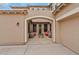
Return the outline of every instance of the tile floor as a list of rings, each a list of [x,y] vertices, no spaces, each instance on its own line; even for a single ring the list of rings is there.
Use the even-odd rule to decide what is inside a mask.
[[[75,53],[65,47],[60,44],[58,44],[52,43],[50,39],[46,38],[41,38],[37,39],[35,38],[33,39],[29,39],[28,43],[25,45],[11,46],[0,46],[0,55],[77,55]]]

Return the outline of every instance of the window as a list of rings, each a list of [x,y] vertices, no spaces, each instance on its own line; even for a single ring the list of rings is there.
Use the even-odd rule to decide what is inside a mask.
[[[37,10],[37,8],[34,8],[34,10]]]
[[[48,10],[48,8],[44,8],[41,10]]]
[[[34,8],[31,9],[34,10]]]
[[[48,8],[45,8],[45,10],[48,10]]]
[[[37,8],[37,10],[40,10],[40,8]]]
[[[45,8],[42,8],[42,10],[45,10]]]
[[[39,10],[42,10],[44,8],[39,8]]]

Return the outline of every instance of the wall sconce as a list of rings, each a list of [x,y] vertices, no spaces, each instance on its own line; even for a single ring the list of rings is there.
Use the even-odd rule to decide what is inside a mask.
[[[19,26],[19,22],[17,22],[16,25]]]

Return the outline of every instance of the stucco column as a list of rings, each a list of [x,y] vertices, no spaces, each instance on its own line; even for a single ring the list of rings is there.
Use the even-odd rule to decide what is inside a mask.
[[[48,32],[50,32],[50,24],[47,24],[48,28]]]
[[[33,24],[30,23],[30,32],[33,32]]]
[[[56,28],[55,19],[52,24],[52,38],[53,42],[56,42],[55,38],[56,40],[55,35],[56,37],[55,30],[56,32],[55,26]]]
[[[42,24],[42,29],[41,27],[43,36],[44,38],[44,24]]]
[[[39,24],[36,24],[36,31],[37,33],[36,34],[38,38],[39,30]]]
[[[26,20],[25,21],[25,44],[28,40],[28,24]]]
[[[50,24],[48,24],[48,38],[50,35]]]
[[[44,24],[42,24],[42,32],[44,35]]]

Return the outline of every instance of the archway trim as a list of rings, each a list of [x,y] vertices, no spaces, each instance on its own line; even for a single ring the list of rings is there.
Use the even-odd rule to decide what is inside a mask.
[[[26,43],[28,39],[28,35],[27,37],[28,33],[27,27],[28,28],[26,25],[28,25],[27,21],[32,19],[39,18],[43,18],[48,19],[52,21],[53,21],[53,32],[52,30],[53,34],[53,42],[55,42],[55,19],[50,17],[44,16],[31,16],[33,17],[29,17],[25,19],[25,41]]]

